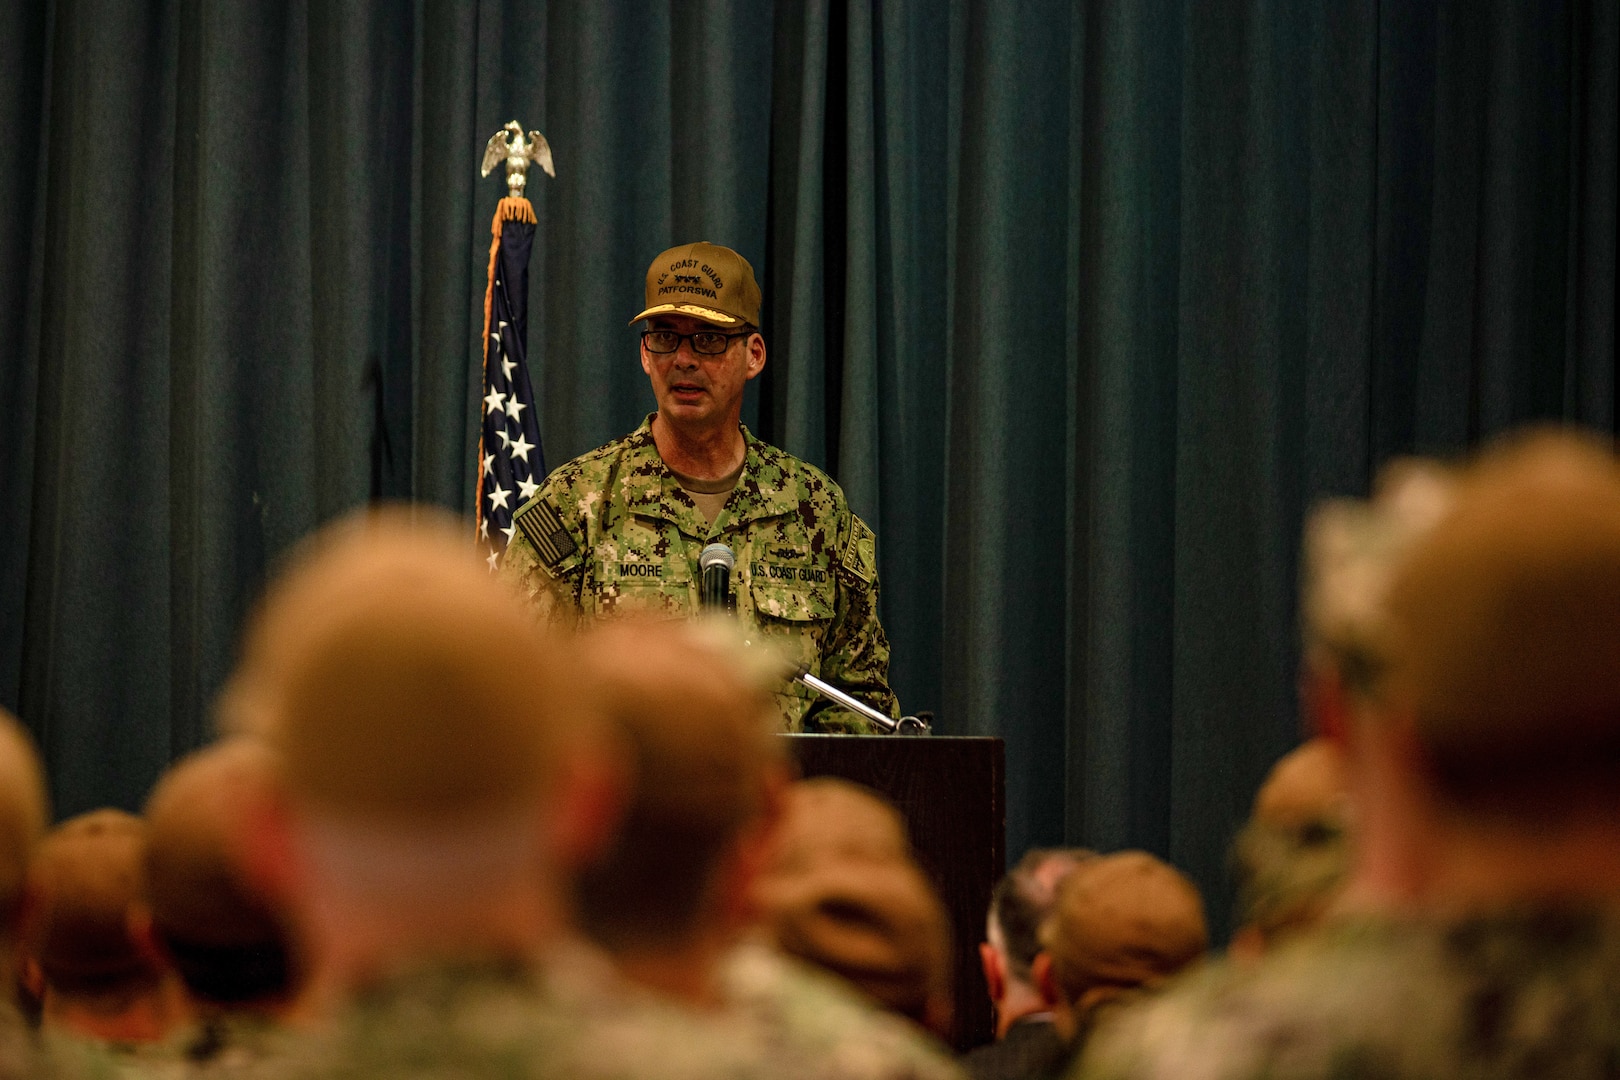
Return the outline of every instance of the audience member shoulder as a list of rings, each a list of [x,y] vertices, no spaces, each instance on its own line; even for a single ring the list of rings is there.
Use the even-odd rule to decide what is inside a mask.
[[[922,1080],[953,1080],[963,1075],[942,1044],[919,1026],[876,1005],[852,989],[846,981],[760,944],[750,943],[735,948],[723,974],[729,1005],[777,1032],[775,1036],[803,1062],[820,1066],[806,1069],[805,1076],[865,1080],[912,1077]]]

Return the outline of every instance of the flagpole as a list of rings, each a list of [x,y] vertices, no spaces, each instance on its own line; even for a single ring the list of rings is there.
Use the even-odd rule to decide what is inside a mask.
[[[537,130],[526,133],[514,120],[488,140],[480,173],[485,176],[504,162],[508,195],[499,201],[491,225],[491,241],[481,340],[483,400],[473,488],[475,495],[475,541],[485,548],[492,571],[513,534],[512,518],[520,503],[533,495],[545,473],[535,398],[527,364],[527,298],[528,266],[538,218],[524,193],[529,166],[538,164],[550,177],[555,175],[549,144]]]

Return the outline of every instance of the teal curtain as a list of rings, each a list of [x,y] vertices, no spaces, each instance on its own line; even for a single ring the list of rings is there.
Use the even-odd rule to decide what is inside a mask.
[[[1266,766],[1297,738],[1295,593],[1301,514],[1321,494],[1364,491],[1377,465],[1401,452],[1448,453],[1534,417],[1615,424],[1616,4],[1599,0],[1187,4],[1186,0],[868,0],[613,2],[50,0],[0,11],[0,558],[0,695],[42,738],[60,811],[138,803],[166,761],[210,736],[209,702],[230,667],[237,626],[282,551],[325,520],[376,497],[470,507],[487,228],[500,185],[475,175],[484,140],[509,118],[545,132],[559,173],[530,188],[540,220],[529,307],[547,453],[557,463],[629,429],[651,405],[629,327],[647,262],[666,245],[699,237],[738,248],[756,265],[765,290],[769,363],[744,409],[753,430],[831,471],[877,530],[895,685],[907,710],[935,710],[941,734],[996,733],[1007,739],[1009,850],[1053,842],[1149,847],[1191,871],[1225,922],[1225,846]]]

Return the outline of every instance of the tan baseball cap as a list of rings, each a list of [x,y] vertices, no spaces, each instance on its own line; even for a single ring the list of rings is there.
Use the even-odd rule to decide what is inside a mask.
[[[142,862],[147,838],[143,820],[117,809],[103,809],[76,816],[54,828],[38,847],[30,866],[27,886],[38,907],[30,913],[24,937],[26,953],[36,959],[50,984],[69,990],[142,977],[151,971],[151,961],[130,935],[130,914],[142,897]]]
[[[687,315],[722,327],[760,326],[761,292],[750,263],[734,250],[703,241],[673,247],[659,255],[650,266],[646,278],[645,309],[630,320],[631,324],[656,315]]]
[[[167,938],[210,947],[235,947],[282,942],[286,934],[286,920],[277,913],[277,904],[247,878],[238,857],[246,835],[249,794],[273,783],[277,756],[264,741],[240,735],[191,754],[168,771],[156,787],[144,808],[148,826],[145,866],[146,891],[154,923]]]
[[[1144,851],[1125,851],[1081,862],[1062,882],[1053,911],[1041,928],[1040,941],[1051,957],[1064,991],[1077,999],[1092,986],[1151,988],[1200,958],[1208,948],[1208,937],[1201,897],[1193,884],[1172,867]]]

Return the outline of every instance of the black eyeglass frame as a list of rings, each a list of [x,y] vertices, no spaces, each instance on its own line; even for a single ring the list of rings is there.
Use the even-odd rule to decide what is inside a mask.
[[[650,329],[641,331],[642,346],[655,355],[669,355],[678,352],[682,341],[690,342],[692,350],[697,355],[713,356],[724,355],[728,349],[732,339],[740,337],[746,338],[757,332],[753,330],[731,333],[720,331],[700,331],[689,334],[681,334],[673,330]],[[710,336],[724,338],[724,343],[721,348],[712,352],[699,348],[696,338],[701,336]],[[656,334],[673,336],[675,340],[673,347],[667,350],[656,349],[649,343],[649,337]]]

